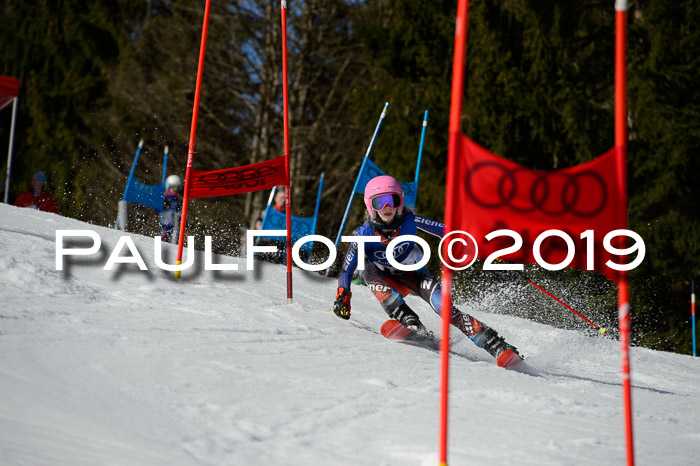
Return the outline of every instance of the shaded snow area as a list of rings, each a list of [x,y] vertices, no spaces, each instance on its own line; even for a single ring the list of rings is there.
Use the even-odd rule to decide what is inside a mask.
[[[294,304],[286,305],[286,267],[258,262],[254,272],[245,270],[245,259],[215,256],[215,263],[239,263],[239,272],[205,271],[203,254],[197,253],[195,266],[178,280],[155,266],[152,238],[130,235],[149,269],[143,272],[134,264],[116,265],[111,272],[102,269],[122,233],[51,214],[0,204],[0,463],[4,465],[437,465],[438,451],[440,353],[384,339],[378,331],[386,316],[366,287],[354,286],[351,321],[342,321],[329,310],[335,294],[336,281],[294,268]],[[448,461],[450,465],[595,465],[626,464],[619,345],[617,341],[554,328],[513,317],[474,311],[475,316],[498,330],[527,357],[519,371],[499,369],[491,357],[456,332],[452,336]],[[697,465],[700,454],[700,361],[689,356],[632,348],[631,353],[636,460],[639,465]],[[67,258],[64,271],[56,270],[56,230],[94,230],[103,242],[98,255]],[[417,297],[406,298],[431,330],[439,334],[440,319]],[[175,245],[164,245],[164,260],[174,263]],[[84,240],[71,246],[89,246]]]

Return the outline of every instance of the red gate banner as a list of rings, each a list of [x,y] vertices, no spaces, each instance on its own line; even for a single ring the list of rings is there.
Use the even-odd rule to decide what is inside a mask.
[[[270,160],[240,167],[213,171],[193,171],[191,183],[189,187],[189,198],[214,197],[245,193],[271,188],[275,186],[288,184],[285,169],[285,157],[281,156]]]
[[[479,258],[485,258],[493,253],[513,245],[514,239],[504,236],[487,241],[484,236],[496,230],[507,229],[517,232],[523,238],[523,246],[517,251],[502,258],[508,262],[521,263],[534,263],[533,245],[537,237],[546,230],[556,229],[567,233],[575,243],[575,253],[570,267],[586,269],[588,256],[587,239],[582,239],[581,234],[587,230],[593,230],[594,268],[613,280],[617,279],[617,272],[604,265],[606,261],[622,262],[619,257],[609,254],[603,247],[603,237],[611,231],[625,227],[624,219],[619,219],[620,203],[625,201],[618,191],[616,180],[615,148],[588,162],[574,167],[553,171],[533,170],[493,154],[462,134],[458,145],[457,170],[459,179],[456,197],[453,230],[464,230],[474,235],[479,247]],[[553,236],[541,242],[541,258],[551,264],[559,264],[567,257],[568,248],[563,239]]]

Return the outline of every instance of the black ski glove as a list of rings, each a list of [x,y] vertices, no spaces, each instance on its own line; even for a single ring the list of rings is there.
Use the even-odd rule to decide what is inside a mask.
[[[350,319],[351,306],[350,302],[352,294],[351,292],[343,287],[338,287],[336,294],[336,299],[333,305],[332,311],[339,317],[346,320]]]

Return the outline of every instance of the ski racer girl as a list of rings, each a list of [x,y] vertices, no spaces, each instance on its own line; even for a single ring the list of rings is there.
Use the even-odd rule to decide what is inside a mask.
[[[399,182],[391,176],[378,176],[369,181],[364,192],[364,200],[370,219],[357,229],[357,236],[380,236],[381,242],[365,243],[365,257],[358,257],[357,243],[351,243],[345,258],[339,278],[336,296],[332,309],[337,316],[346,320],[350,318],[351,298],[350,284],[359,260],[364,261],[364,270],[360,270],[359,274],[379,301],[385,312],[404,326],[420,335],[427,336],[428,332],[416,313],[407,305],[403,298],[412,291],[428,303],[437,314],[441,315],[441,290],[439,281],[424,267],[414,271],[401,271],[392,267],[386,258],[386,247],[392,239],[402,235],[416,235],[418,230],[440,238],[444,235],[444,225],[417,215],[405,207],[403,201],[403,190]],[[498,365],[508,365],[514,353],[520,358],[516,348],[509,344],[493,329],[476,319],[452,306],[451,323],[461,331],[479,347],[483,348],[497,360]],[[422,251],[411,241],[398,243],[394,250],[394,260],[406,265],[416,264],[422,257]]]

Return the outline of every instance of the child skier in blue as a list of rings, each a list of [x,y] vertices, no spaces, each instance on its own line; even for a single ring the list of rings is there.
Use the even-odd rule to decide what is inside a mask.
[[[170,175],[166,180],[166,190],[164,194],[163,210],[161,216],[161,240],[164,242],[176,242],[179,232],[179,225],[181,216],[182,204],[182,179],[177,175]]]
[[[392,267],[386,258],[386,248],[391,240],[402,235],[415,235],[419,230],[439,238],[443,236],[444,225],[416,215],[403,206],[403,189],[397,180],[389,176],[380,176],[372,179],[365,188],[364,199],[370,220],[357,229],[357,236],[380,236],[381,242],[365,243],[365,257],[358,257],[357,243],[351,243],[345,258],[339,279],[335,302],[332,310],[337,316],[346,320],[350,318],[351,300],[350,282],[360,260],[364,260],[364,269],[358,272],[390,317],[396,319],[404,326],[420,335],[428,335],[417,314],[405,302],[403,297],[412,291],[429,304],[437,314],[441,315],[441,285],[425,267],[415,271],[401,271]],[[478,346],[483,348],[497,360],[498,365],[510,365],[513,353],[520,357],[515,347],[509,344],[494,330],[476,319],[452,306],[452,323]],[[397,262],[407,265],[416,264],[422,257],[422,251],[411,241],[398,243],[394,250],[394,257]]]

